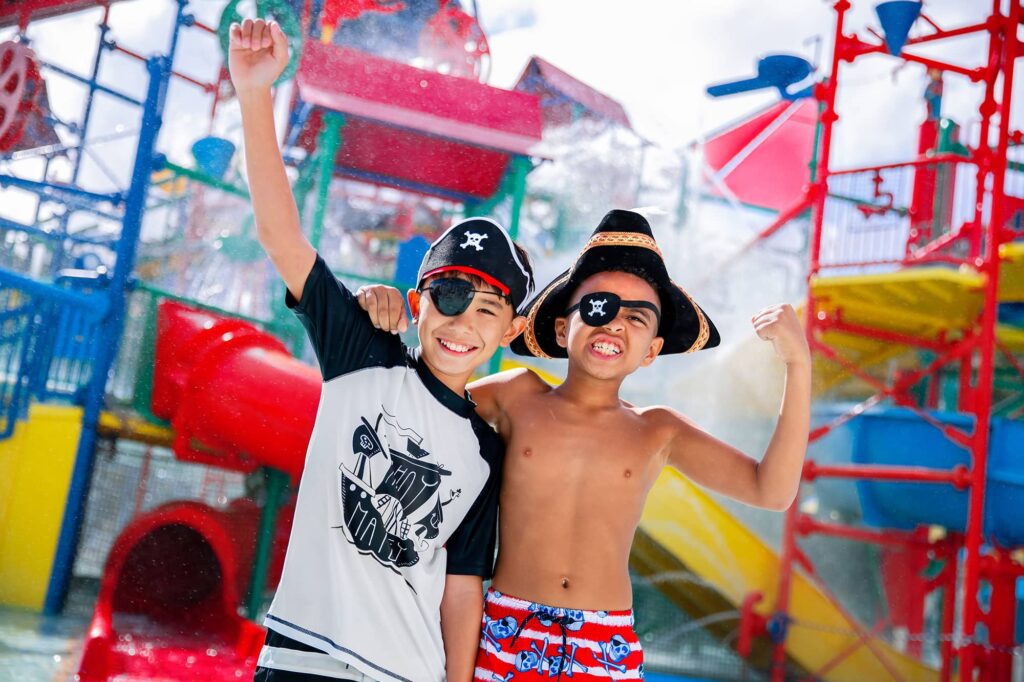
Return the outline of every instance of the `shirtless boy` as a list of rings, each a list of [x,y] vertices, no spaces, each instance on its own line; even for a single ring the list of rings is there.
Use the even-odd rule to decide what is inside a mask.
[[[789,305],[770,307],[751,320],[759,337],[772,342],[787,371],[785,389],[775,433],[760,462],[707,434],[670,407],[635,407],[618,397],[622,380],[642,366],[650,365],[659,354],[692,352],[717,345],[720,337],[712,322],[683,290],[671,281],[646,219],[632,211],[612,211],[606,216],[570,270],[555,279],[526,306],[527,328],[511,345],[515,352],[541,357],[569,357],[566,381],[553,388],[527,369],[499,373],[470,385],[479,414],[496,426],[508,446],[500,502],[500,548],[494,581],[487,595],[475,679],[523,682],[570,675],[573,680],[640,679],[643,673],[641,646],[633,630],[628,555],[646,497],[664,466],[673,466],[698,484],[751,505],[781,512],[795,499],[807,442],[810,400],[810,355],[794,310]]]

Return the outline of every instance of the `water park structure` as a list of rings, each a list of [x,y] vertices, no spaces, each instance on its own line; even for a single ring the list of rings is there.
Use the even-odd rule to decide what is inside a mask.
[[[407,289],[430,237],[455,215],[499,215],[515,233],[571,253],[571,225],[536,226],[528,207],[560,201],[528,183],[539,167],[560,162],[543,144],[553,129],[588,121],[629,130],[623,106],[537,56],[512,91],[485,84],[491,54],[475,13],[451,1],[231,0],[207,19],[198,3],[174,0],[158,56],[119,40],[117,18],[128,2],[29,0],[0,6],[0,27],[15,31],[0,47],[0,304],[0,605],[60,615],[77,578],[95,572],[97,596],[75,671],[83,679],[234,679],[251,673],[264,633],[256,621],[281,570],[294,491],[319,398],[320,378],[255,238],[237,160],[230,85],[221,63],[197,77],[189,54],[217,50],[231,21],[251,10],[279,20],[296,47],[278,90],[285,155],[306,232],[346,284],[385,280]],[[673,471],[666,471],[652,493],[631,556],[640,619],[651,604],[646,632],[650,679],[795,680],[1013,680],[1024,674],[1024,465],[1024,137],[1010,125],[1024,9],[1020,0],[995,0],[983,20],[949,29],[920,2],[893,0],[876,5],[879,29],[849,27],[850,0],[836,0],[827,74],[794,54],[760,58],[756,77],[709,86],[713,98],[772,87],[781,100],[704,141],[705,192],[739,210],[767,210],[771,220],[705,272],[739,271],[787,230],[804,233],[802,315],[815,358],[816,419],[801,499],[785,514],[776,548],[729,508]],[[869,58],[926,68],[929,79],[911,160],[849,168],[834,166],[832,148],[840,128],[844,68]],[[869,624],[849,609],[843,589],[816,568],[816,536],[878,546],[873,575],[886,610]],[[97,39],[87,75],[34,49],[32,24],[77,16],[92,20]],[[978,90],[977,121],[957,122],[940,115],[945,78],[962,78]],[[201,112],[184,155],[170,146],[176,97]],[[77,118],[50,105],[46,85],[61,78],[82,90]],[[987,46],[972,65],[944,58],[945,43],[973,35]],[[131,164],[109,169],[96,149],[119,144],[130,150]],[[133,111],[137,124],[105,131],[111,106]],[[857,481],[853,495],[831,495],[836,481]],[[499,356],[490,370],[512,366]]]

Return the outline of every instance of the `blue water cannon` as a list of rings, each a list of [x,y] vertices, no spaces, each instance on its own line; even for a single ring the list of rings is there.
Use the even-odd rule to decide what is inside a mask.
[[[892,56],[898,56],[906,42],[911,28],[921,14],[922,2],[911,0],[890,0],[878,4],[875,9],[881,25],[887,50]]]
[[[804,58],[789,54],[772,54],[760,58],[757,63],[757,75],[752,78],[726,82],[709,86],[706,91],[712,98],[772,87],[777,88],[782,98],[790,101],[812,96],[814,85],[813,83],[792,92],[791,87],[805,82],[814,73],[814,67]]]

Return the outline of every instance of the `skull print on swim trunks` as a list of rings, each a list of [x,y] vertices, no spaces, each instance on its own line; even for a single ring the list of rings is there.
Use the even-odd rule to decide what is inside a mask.
[[[589,611],[546,606],[491,590],[487,594],[474,680],[488,682],[524,682],[559,679],[588,682],[596,680],[642,680],[644,675],[643,652],[633,626],[633,611]]]

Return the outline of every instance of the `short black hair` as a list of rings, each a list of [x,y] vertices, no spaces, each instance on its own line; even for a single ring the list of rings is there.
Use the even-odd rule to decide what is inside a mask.
[[[652,276],[645,270],[634,265],[628,264],[616,264],[602,269],[589,275],[587,279],[590,277],[607,272],[620,272],[632,275],[641,279],[650,285],[658,298],[658,303],[662,310],[666,309],[665,301],[659,286]],[[567,301],[571,301],[575,299],[579,286],[568,295]]]
[[[602,271],[611,272],[621,272],[638,277],[648,283],[660,298],[661,294],[659,286],[652,276],[644,269],[634,265],[624,264],[611,266]]]

